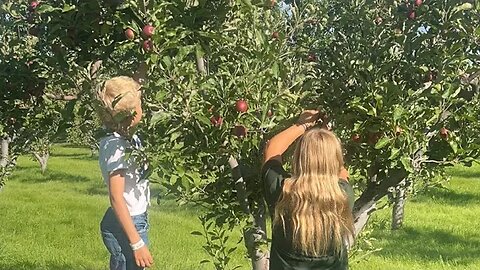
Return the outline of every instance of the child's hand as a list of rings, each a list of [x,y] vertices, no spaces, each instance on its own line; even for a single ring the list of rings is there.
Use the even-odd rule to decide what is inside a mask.
[[[339,175],[339,178],[343,179],[348,181],[349,176],[349,172],[347,171],[345,167],[342,167]]]
[[[143,246],[143,247],[133,252],[134,254],[134,258],[137,265],[138,266],[143,268],[147,267],[151,267],[153,264],[153,259],[151,255],[147,246]]]
[[[301,125],[306,129],[315,125],[318,120],[320,116],[320,114],[318,110],[307,110],[302,112],[297,121],[297,125]]]

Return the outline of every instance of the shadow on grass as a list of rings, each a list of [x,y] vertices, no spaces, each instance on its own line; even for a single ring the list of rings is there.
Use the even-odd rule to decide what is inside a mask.
[[[108,196],[109,193],[106,184],[102,181],[99,180],[99,183],[97,183],[91,186],[85,190],[86,194],[89,195],[99,195]]]
[[[78,159],[82,159],[94,157],[93,155],[84,153],[63,153],[65,152],[57,153],[53,152],[51,155],[51,157],[61,158]]]
[[[453,170],[449,173],[454,177],[465,178],[476,179],[480,180],[480,172],[477,170],[470,168],[467,170]]]
[[[464,206],[472,204],[473,205],[480,203],[480,194],[472,193],[467,193],[446,189],[436,188],[432,188],[425,192],[425,194],[420,195],[411,201],[424,202],[431,201],[432,199],[437,202],[443,202],[446,204],[457,206]]]
[[[466,265],[475,261],[478,261],[480,242],[478,239],[471,239],[445,231],[437,229],[430,229],[424,228],[420,230],[414,228],[406,227],[399,231],[386,231],[374,233],[377,239],[388,239],[388,242],[384,245],[382,250],[378,252],[379,255],[387,257],[398,257],[399,261],[406,257],[423,261],[437,262],[441,260],[457,265]]]
[[[54,171],[49,171],[48,168],[45,174],[42,174],[39,168],[35,167],[19,167],[19,169],[24,171],[24,175],[20,181],[20,182],[25,183],[44,183],[53,181],[66,182],[64,183],[73,182],[87,182],[92,181],[92,179],[72,173],[72,174],[64,172]]]

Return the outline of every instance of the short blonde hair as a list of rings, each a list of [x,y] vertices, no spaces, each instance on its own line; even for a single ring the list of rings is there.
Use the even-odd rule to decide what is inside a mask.
[[[141,99],[140,84],[131,78],[126,76],[118,76],[110,79],[98,85],[96,92],[96,97],[99,103],[97,107],[97,111],[103,123],[109,128],[117,129],[123,120],[124,120],[128,117],[132,117],[132,114],[136,107],[141,105]]]

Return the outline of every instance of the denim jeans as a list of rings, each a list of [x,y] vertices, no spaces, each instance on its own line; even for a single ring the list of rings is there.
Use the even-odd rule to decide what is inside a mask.
[[[137,266],[133,256],[133,252],[129,244],[129,241],[120,224],[117,219],[115,214],[112,208],[108,208],[102,220],[100,225],[103,241],[110,254],[110,270],[141,270],[142,268]],[[147,212],[132,217],[133,222],[140,236],[148,246],[148,238],[147,233],[149,225]]]

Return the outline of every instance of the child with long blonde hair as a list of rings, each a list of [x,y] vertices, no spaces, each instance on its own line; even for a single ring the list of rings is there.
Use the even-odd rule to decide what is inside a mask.
[[[344,167],[342,149],[339,139],[331,132],[325,129],[313,128],[319,117],[319,111],[305,111],[300,116],[296,124],[281,132],[272,138],[266,146],[262,174],[265,190],[265,196],[273,221],[272,240],[270,258],[270,270],[277,270],[315,270],[343,270],[348,269],[347,245],[353,241],[354,230],[352,213],[353,201],[353,191],[347,180],[349,174]],[[283,168],[282,156],[292,143],[298,139],[292,161],[292,172],[290,176]]]

